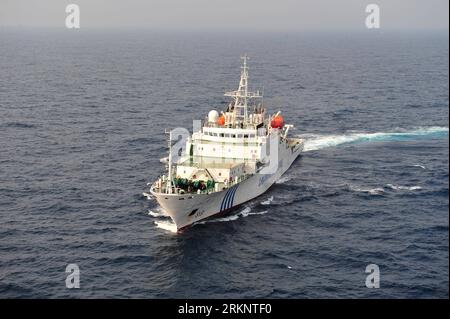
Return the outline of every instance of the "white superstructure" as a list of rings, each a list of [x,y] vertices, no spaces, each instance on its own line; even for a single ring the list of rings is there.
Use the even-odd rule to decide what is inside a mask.
[[[170,150],[169,153],[167,173],[152,184],[150,191],[174,222],[179,230],[188,226],[195,222],[220,213],[224,213],[262,194],[287,170],[303,149],[302,139],[288,137],[288,132],[292,125],[286,125],[279,112],[271,116],[267,114],[262,102],[262,95],[259,91],[253,92],[248,91],[248,75],[247,56],[244,56],[239,85],[236,91],[228,92],[224,95],[232,98],[226,110],[220,113],[215,110],[209,112],[200,129],[188,138],[186,144],[186,151],[175,163]],[[172,143],[169,138],[169,150]]]

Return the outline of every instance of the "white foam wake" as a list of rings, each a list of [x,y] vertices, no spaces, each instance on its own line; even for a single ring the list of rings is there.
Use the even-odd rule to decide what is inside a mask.
[[[283,176],[274,183],[276,184],[283,184],[287,182],[292,178],[287,176]]]
[[[240,217],[237,214],[235,215],[231,215],[226,217],[216,218],[204,221],[201,221],[196,224],[202,224],[214,222],[225,222],[237,220]]]
[[[227,222],[236,220],[240,218],[247,217],[253,215],[262,215],[267,213],[269,211],[264,211],[252,212],[252,207],[245,207],[244,209],[236,214],[225,217],[211,219],[197,222],[193,225],[198,225],[202,224],[220,222]],[[173,233],[177,233],[177,228],[175,224],[170,220],[158,220],[154,221],[155,225],[159,228]],[[149,215],[156,217],[165,216],[167,215],[162,215],[158,213],[155,213],[149,210]]]
[[[149,210],[148,212],[148,216],[149,215],[156,218],[161,217],[165,217],[168,215],[162,210],[163,209],[158,207],[158,208],[155,209],[156,211]]]
[[[262,205],[270,205],[273,201],[274,197],[272,196],[270,197],[266,200],[261,202]]]
[[[423,188],[420,186],[399,186],[391,184],[387,184],[386,186],[394,190],[407,190],[409,191],[420,190]]]
[[[365,189],[367,188],[361,188],[350,185],[349,187],[351,191],[367,193],[371,195],[380,195],[384,193],[385,192],[384,188],[379,187],[375,188]]]
[[[167,220],[163,221],[164,220],[159,220],[154,222],[157,227],[170,232],[175,233],[177,232],[177,228],[175,224],[171,221]]]
[[[164,158],[160,158],[160,162],[164,164],[168,163],[168,157],[162,157]]]
[[[145,192],[143,192],[142,195],[144,196],[149,200],[150,200],[154,199],[153,195],[149,193]]]
[[[420,190],[423,188],[420,186],[405,186],[389,184],[385,184],[387,185],[385,187],[365,188],[361,188],[353,185],[349,185],[349,188],[351,191],[358,192],[366,193],[372,195],[381,195],[385,193],[387,189],[403,191],[415,191]]]
[[[260,215],[265,214],[269,211],[265,211],[253,212],[251,207],[245,207],[244,209],[236,214],[225,217],[211,219],[209,220],[197,222],[196,224],[201,224],[217,222],[227,222],[236,220],[242,217],[247,217],[253,215]]]
[[[441,136],[448,135],[449,129],[448,127],[426,127],[408,131],[404,130],[400,130],[395,132],[358,133],[356,132],[340,135],[301,135],[300,137],[305,139],[304,151],[312,151],[319,150],[324,148],[337,146],[342,144],[359,142],[372,141],[408,140],[418,137],[429,136]]]
[[[238,216],[243,217],[245,217],[253,215],[262,215],[267,213],[269,211],[267,211],[251,212],[251,209],[252,208],[248,207],[242,211]]]

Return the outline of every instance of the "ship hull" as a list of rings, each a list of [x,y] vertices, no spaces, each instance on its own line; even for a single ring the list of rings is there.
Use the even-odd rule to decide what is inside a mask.
[[[289,168],[299,155],[304,145],[300,145],[293,149],[280,145],[278,156],[278,165],[273,173],[266,174],[256,173],[243,181],[219,192],[215,192],[208,194],[168,194],[158,193],[151,191],[160,205],[171,218],[179,231],[188,227],[194,223],[219,214],[225,214],[237,207],[265,193]]]

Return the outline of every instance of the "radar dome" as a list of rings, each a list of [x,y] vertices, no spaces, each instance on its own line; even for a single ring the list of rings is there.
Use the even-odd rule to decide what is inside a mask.
[[[208,122],[213,123],[215,123],[217,120],[219,116],[219,113],[215,110],[211,110],[208,114]]]

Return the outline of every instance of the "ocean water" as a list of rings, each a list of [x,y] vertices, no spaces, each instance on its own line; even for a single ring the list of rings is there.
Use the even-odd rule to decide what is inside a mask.
[[[51,30],[1,29],[0,34],[0,297],[7,298],[266,298],[448,298],[449,192],[449,96],[448,33],[405,33],[373,32],[349,34],[302,33],[298,34],[251,34],[161,33],[139,30],[62,32]],[[162,157],[167,156],[164,128],[191,127],[191,120],[201,118],[211,109],[222,109],[227,101],[222,92],[237,88],[241,53],[250,55],[250,86],[264,88],[265,104],[273,111],[281,110],[287,121],[297,127],[291,134],[306,137],[306,151],[267,193],[238,209],[231,215],[200,223],[180,234],[172,233],[173,226],[152,197],[145,196],[147,185],[163,172]],[[67,289],[65,267],[72,262],[80,267],[80,289]],[[366,289],[366,265],[377,264],[381,273],[379,289]]]

